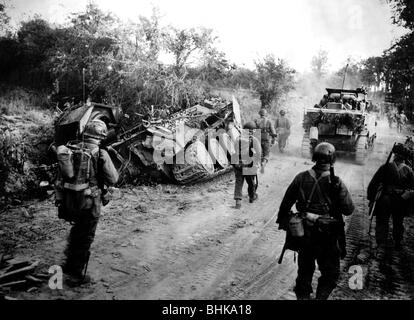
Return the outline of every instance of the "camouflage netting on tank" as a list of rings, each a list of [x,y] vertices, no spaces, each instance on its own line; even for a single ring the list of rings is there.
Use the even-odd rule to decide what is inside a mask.
[[[303,128],[307,129],[312,126],[317,127],[319,123],[328,124],[333,124],[336,126],[345,126],[350,130],[356,133],[360,133],[363,129],[364,121],[363,117],[360,115],[355,115],[347,113],[342,114],[330,113],[326,113],[321,111],[319,112],[310,112],[305,115],[303,123]]]
[[[11,198],[27,198],[28,195],[32,196],[37,194],[40,181],[49,180],[51,174],[50,170],[42,170],[42,165],[49,165],[51,160],[48,158],[47,151],[49,146],[53,140],[53,132],[52,118],[44,117],[38,122],[18,116],[12,116],[0,115],[0,201],[3,202]]]

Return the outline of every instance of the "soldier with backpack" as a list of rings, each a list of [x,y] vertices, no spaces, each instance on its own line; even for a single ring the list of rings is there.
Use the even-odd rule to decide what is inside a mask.
[[[290,135],[290,132],[291,124],[289,119],[285,117],[286,112],[282,109],[280,112],[280,117],[277,118],[275,122],[275,127],[278,139],[278,147],[280,152],[283,153],[286,146],[287,140]]]
[[[261,173],[264,173],[265,167],[269,159],[270,148],[274,143],[277,135],[271,121],[267,116],[267,110],[262,108],[259,112],[260,118],[255,120],[255,124],[256,128],[261,130],[261,147],[262,151],[261,164]],[[270,138],[272,139],[270,142]]]
[[[309,299],[312,292],[312,280],[315,269],[315,261],[317,261],[321,275],[319,279],[315,299],[326,300],[336,285],[340,270],[340,258],[344,258],[346,254],[345,245],[343,215],[350,215],[355,209],[350,195],[346,187],[339,177],[335,176],[333,169],[333,164],[335,160],[335,147],[331,144],[324,142],[316,146],[312,160],[317,163],[311,169],[298,174],[288,188],[281,203],[277,220],[280,229],[287,231],[287,240],[292,239],[295,243],[293,249],[291,244],[284,244],[288,249],[298,251],[298,275],[296,281],[295,292],[298,299]],[[293,214],[290,209],[295,203],[298,214]]]
[[[93,120],[86,125],[83,136],[84,141],[57,147],[57,154],[59,165],[59,173],[56,185],[56,204],[59,218],[66,220],[72,224],[65,252],[66,260],[62,270],[69,278],[69,284],[74,286],[91,281],[90,277],[85,274],[90,254],[90,248],[93,241],[101,210],[101,204],[106,205],[109,201],[110,193],[106,192],[106,187],[113,185],[118,181],[118,174],[107,151],[100,148],[100,143],[107,135],[107,126],[102,120]]]
[[[247,122],[243,127],[242,134],[235,140],[235,148],[236,152],[232,155],[232,162],[235,174],[235,185],[234,198],[236,201],[236,209],[241,209],[242,192],[244,181],[246,180],[248,187],[249,202],[252,203],[258,198],[257,192],[258,185],[257,172],[261,155],[261,149],[259,140],[255,136],[254,130],[256,127],[253,122]]]

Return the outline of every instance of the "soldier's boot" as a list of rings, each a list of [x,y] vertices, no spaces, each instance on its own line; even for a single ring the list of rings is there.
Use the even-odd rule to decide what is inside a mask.
[[[75,275],[71,274],[71,275],[68,274],[67,273],[65,282],[69,287],[74,288],[83,285],[87,284],[94,283],[92,278],[88,275],[85,275],[81,274]]]
[[[241,200],[236,200],[236,204],[235,207],[236,209],[240,209],[241,207]]]
[[[258,199],[258,195],[256,192],[253,197],[249,199],[249,202],[252,203]]]

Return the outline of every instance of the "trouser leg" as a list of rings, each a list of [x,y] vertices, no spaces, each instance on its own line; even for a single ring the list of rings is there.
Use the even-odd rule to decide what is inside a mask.
[[[269,158],[270,150],[270,141],[266,140],[261,142],[262,154],[262,165],[264,162],[264,164],[268,162]]]
[[[241,200],[242,198],[242,191],[244,182],[244,178],[241,169],[235,169],[235,182],[234,199],[237,200]]]
[[[376,216],[376,229],[375,231],[376,241],[379,246],[385,245],[387,241],[389,228],[389,224],[390,212],[388,204],[388,201],[381,201],[377,203]]]
[[[403,221],[404,218],[402,210],[396,210],[392,212],[393,228],[393,238],[396,243],[400,243],[403,239],[404,228]]]
[[[312,279],[315,269],[315,256],[313,250],[310,246],[306,246],[299,251],[298,256],[298,275],[296,281],[296,285],[294,290],[297,297],[297,299],[308,299],[313,291],[312,288]]]
[[[245,176],[246,181],[248,185],[248,190],[249,198],[252,199],[255,197],[256,190],[257,188],[256,181],[256,176],[254,175],[247,175],[249,176]]]
[[[98,222],[99,218],[93,216],[92,211],[93,210],[83,211],[81,217],[72,227],[69,234],[67,247],[65,251],[66,259],[65,268],[71,272],[76,273],[80,273],[83,271],[88,260],[90,248],[95,236],[96,229]]]
[[[321,275],[318,280],[318,284],[316,294],[316,299],[321,300],[326,300],[329,296],[336,286],[337,282],[339,278],[340,266],[340,256],[338,248],[333,240],[327,240],[331,243],[327,246],[325,245],[318,247],[317,261]]]

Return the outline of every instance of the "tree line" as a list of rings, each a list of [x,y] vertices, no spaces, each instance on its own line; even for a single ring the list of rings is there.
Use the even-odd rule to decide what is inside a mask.
[[[135,21],[122,21],[112,13],[104,12],[94,3],[88,4],[84,11],[70,15],[68,24],[54,25],[38,16],[21,23],[17,31],[11,32],[5,3],[0,1],[0,83],[37,89],[49,92],[59,100],[74,98],[77,103],[89,96],[94,101],[120,105],[126,110],[130,109],[141,112],[144,107],[153,105],[157,107],[174,106],[185,108],[203,100],[213,87],[242,88],[253,90],[259,98],[263,107],[270,108],[295,87],[305,75],[300,75],[283,60],[270,55],[255,61],[255,69],[242,68],[229,61],[224,53],[217,48],[217,39],[212,29],[200,28],[179,29],[173,26],[163,26],[159,12],[155,9],[150,17],[141,16]],[[388,0],[394,11],[394,23],[405,27],[410,31],[379,57],[372,57],[360,61],[348,60],[347,65],[332,73],[327,72],[328,52],[322,50],[312,58],[312,80],[335,87],[343,86],[343,78],[346,70],[346,85],[351,87],[364,86],[373,88],[374,98],[383,98],[384,93],[390,93],[399,107],[413,112],[414,57],[414,17],[412,0]],[[166,64],[161,57],[169,54],[170,62]]]
[[[201,27],[197,28],[182,29],[171,26],[162,26],[159,12],[155,9],[150,17],[141,16],[135,21],[122,21],[111,13],[104,12],[95,3],[89,3],[84,11],[70,15],[70,22],[64,25],[53,25],[38,16],[23,22],[15,33],[7,31],[8,17],[3,3],[0,7],[0,82],[8,84],[49,91],[61,99],[74,97],[75,101],[79,101],[88,96],[94,101],[120,105],[126,109],[132,108],[136,110],[147,105],[188,107],[203,99],[209,92],[212,86],[255,89],[261,97],[263,106],[267,106],[293,88],[293,70],[285,62],[270,55],[256,62],[256,70],[241,68],[229,62],[225,54],[216,47],[217,38],[211,29]],[[160,57],[168,53],[171,63],[164,63]]]

